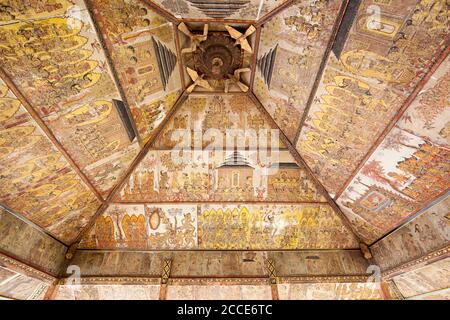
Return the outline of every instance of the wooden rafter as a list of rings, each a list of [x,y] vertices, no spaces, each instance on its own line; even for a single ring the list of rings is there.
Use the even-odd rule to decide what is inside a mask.
[[[315,80],[312,87],[304,110],[300,121],[298,126],[296,135],[293,141],[294,146],[297,145],[298,140],[307,117],[317,92],[320,83],[331,52],[336,39],[336,37],[340,28],[345,14],[348,7],[349,0],[347,0],[342,2],[340,9],[335,21],[330,38],[328,42],[327,47],[323,55],[321,63],[318,70],[316,74]]]
[[[251,65],[250,67],[251,71],[249,87],[249,91],[253,90],[254,81],[257,70],[257,62],[259,51],[259,47],[261,34],[262,28],[263,27],[259,26],[257,27],[256,28],[255,39],[254,43],[253,54]]]
[[[174,38],[175,42],[176,52],[178,58],[178,62],[180,77],[181,82],[183,91],[185,88],[186,90],[186,83],[185,76],[183,68],[183,57],[181,51],[180,36],[179,38],[178,25],[176,24],[173,25]]]
[[[287,1],[277,7],[273,10],[268,13],[257,21],[255,25],[255,27],[257,27],[261,26],[266,23],[273,18],[273,17],[292,5],[297,1],[295,0],[287,0]]]
[[[147,7],[156,13],[160,15],[169,21],[177,25],[180,22],[178,18],[177,18],[172,14],[168,11],[162,8],[158,5],[153,2],[154,1],[146,0],[141,0],[141,2],[145,4]]]
[[[34,120],[52,143],[55,146],[72,168],[93,193],[100,202],[104,202],[103,198],[85,174],[79,167],[75,162],[70,155],[58,140],[37,112],[32,106],[27,99],[21,92],[10,78],[6,72],[0,66],[0,76],[3,80],[7,86],[13,93]]]
[[[294,146],[283,131],[278,125],[253,92],[249,92],[249,97],[255,104],[271,126],[275,128],[279,131],[281,141],[283,142],[291,154],[297,162],[304,167],[308,175],[315,183],[320,193],[324,196],[328,203],[338,214],[344,224],[348,228],[352,231],[355,237],[359,242],[363,242],[356,232],[353,226],[327,191],[320,181],[315,175]]]

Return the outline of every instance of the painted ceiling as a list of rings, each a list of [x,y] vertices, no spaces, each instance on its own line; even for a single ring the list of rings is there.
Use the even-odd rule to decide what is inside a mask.
[[[0,0],[0,202],[3,208],[25,218],[68,246],[76,242],[84,249],[205,249],[209,250],[356,249],[361,241],[371,245],[423,211],[450,189],[450,107],[449,8],[446,0],[349,0],[266,0],[206,1],[182,0],[56,0],[26,1]],[[198,66],[196,55],[185,51],[193,41],[180,26],[181,22],[198,40],[208,23],[210,40],[230,42],[242,73],[219,81],[203,78],[194,79],[188,69]],[[244,36],[226,40],[229,25]],[[244,50],[242,41],[247,41],[252,51]]]

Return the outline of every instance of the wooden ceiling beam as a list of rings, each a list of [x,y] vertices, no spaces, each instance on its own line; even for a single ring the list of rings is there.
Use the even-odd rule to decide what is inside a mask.
[[[129,177],[132,173],[149,151],[167,123],[173,116],[182,104],[186,101],[188,94],[186,91],[183,91],[173,106],[169,111],[166,116],[153,133],[133,161],[130,166],[122,177],[112,190],[101,207],[97,211],[96,213],[81,231],[77,237],[71,245],[80,242],[83,237],[93,226],[97,218],[102,215],[109,205],[112,202],[116,195],[121,189]]]
[[[29,102],[28,100],[21,92],[14,83],[6,72],[0,66],[0,76],[3,80],[7,86],[13,93],[34,120],[52,143],[58,150],[73,169],[101,203],[105,202],[103,198],[91,182],[62,145]]]
[[[339,12],[336,18],[335,23],[332,30],[331,36],[328,42],[327,47],[325,51],[318,71],[316,74],[315,80],[312,87],[304,110],[298,127],[296,135],[293,141],[294,146],[297,145],[301,132],[315,97],[323,75],[326,66],[331,52],[336,39],[337,35],[342,23],[343,19],[348,7],[349,0],[347,0],[342,2]]]
[[[251,71],[250,81],[249,86],[249,91],[253,91],[254,80],[256,75],[257,69],[257,61],[258,57],[260,40],[261,36],[262,29],[261,25],[256,28],[255,40],[254,44],[252,62],[250,67]]]
[[[169,21],[177,25],[180,23],[179,19],[177,18],[172,14],[168,11],[160,7],[160,6],[149,0],[141,0],[142,3],[146,5],[146,7],[163,17]]]
[[[184,63],[183,62],[183,56],[181,52],[181,46],[179,34],[178,29],[178,25],[173,24],[173,28],[174,36],[176,51],[178,58],[178,67],[180,75],[181,85],[182,83],[182,89],[185,90],[187,86],[184,72],[183,67]]]
[[[360,162],[356,168],[344,184],[336,194],[334,199],[338,199],[350,184],[354,178],[362,168],[376,150],[381,144],[392,129],[423,89],[439,66],[445,61],[450,52],[450,35],[446,39],[447,46],[439,55],[429,70],[418,83],[413,91],[409,96],[397,113],[391,120],[376,140]]]
[[[257,21],[255,24],[255,27],[259,27],[266,23],[270,20],[275,16],[287,8],[293,5],[296,1],[297,0],[289,0],[287,1],[268,13]]]
[[[260,111],[271,126],[279,131],[280,138],[296,161],[296,162],[304,167],[307,173],[314,182],[319,191],[325,198],[328,203],[338,214],[345,226],[351,231],[352,231],[356,239],[360,242],[364,242],[358,235],[355,230],[353,226],[347,218],[319,180],[315,175],[294,146],[283,131],[278,125],[253,92],[249,92],[249,97],[255,104]]]

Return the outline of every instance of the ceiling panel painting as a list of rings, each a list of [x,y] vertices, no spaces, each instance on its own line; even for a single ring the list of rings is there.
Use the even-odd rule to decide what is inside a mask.
[[[273,152],[270,156],[261,151],[252,152],[248,151],[217,151],[213,153],[206,151],[175,151],[150,151],[130,176],[116,197],[115,201],[133,202],[160,201],[247,201],[326,202],[307,173],[305,169],[296,164],[292,157],[287,151]]]
[[[402,274],[393,278],[396,285],[404,297],[409,298],[418,295],[430,292],[437,291],[441,289],[445,289],[450,287],[450,258],[446,258],[418,269]]]
[[[96,222],[95,226],[80,244],[80,248],[91,249],[115,249],[119,248],[136,249],[183,249],[230,250],[281,249],[341,249],[358,248],[358,242],[352,232],[347,228],[329,205],[325,204],[292,205],[282,204],[230,204],[226,205],[200,204],[136,204],[122,205],[117,204],[111,206]]]
[[[383,130],[400,109],[410,94],[449,42],[449,27],[445,0],[429,1],[390,1],[384,2],[367,0],[361,2],[343,49],[337,45],[333,48],[316,94],[297,143],[297,148],[313,171],[332,195],[336,195],[345,184]]]
[[[181,82],[176,48],[174,36],[174,28],[172,24],[146,7],[141,1],[134,0],[130,1],[120,0],[91,0],[95,16],[110,54],[120,82],[123,89],[138,131],[144,143],[145,143],[173,105],[181,93]]]
[[[210,0],[206,1],[196,0],[154,0],[153,2],[159,5],[161,8],[166,10],[176,17],[184,19],[224,19],[247,20],[258,20],[289,0],[236,0],[232,1],[226,0]]]
[[[196,95],[192,94],[177,111],[172,119],[168,122],[155,142],[155,148],[162,149],[188,149],[192,148],[199,149],[206,148],[210,149],[225,147],[232,149],[262,149],[271,148],[276,149],[284,147],[279,139],[279,131],[271,126],[249,97],[244,95]]]
[[[447,197],[432,206],[400,228],[396,230],[371,246],[370,248],[378,265],[384,269],[392,268],[412,260],[418,259],[422,256],[434,251],[441,249],[450,243],[450,194]]]
[[[100,203],[92,192],[79,177],[59,151],[55,147],[17,99],[0,79],[0,202],[8,206],[28,219],[40,226],[60,240],[67,243],[74,239],[99,207]]]
[[[410,216],[446,192],[450,184],[450,165],[448,160],[450,156],[449,123],[450,108],[449,102],[449,74],[450,58],[447,58],[434,74],[432,78],[417,97],[357,174],[339,199],[338,203],[364,238],[370,241],[374,241],[394,228]]]
[[[332,29],[338,14],[342,1],[304,1],[295,1],[295,4],[284,10],[273,18],[262,28],[260,44],[258,51],[257,67],[254,88],[255,94],[290,140],[294,140],[312,88],[331,35]]]
[[[106,59],[87,9],[81,0],[70,6],[63,0],[43,6],[33,3],[23,7],[19,5],[17,9],[25,16],[39,11],[44,18],[0,25],[0,62],[2,68],[61,143],[84,173],[88,176],[98,176],[92,182],[104,197],[110,192],[111,185],[99,183],[105,177],[119,178],[130,162],[118,162],[111,168],[104,159],[108,157],[119,157],[124,153],[136,153],[136,148],[132,146],[134,138],[123,119],[121,107],[121,98],[112,77]],[[94,171],[85,168],[90,165]]]
[[[24,274],[18,273],[10,269],[5,266],[0,265],[0,301],[3,298],[9,299],[26,300],[43,300],[45,293],[51,284],[35,278],[33,278]]]

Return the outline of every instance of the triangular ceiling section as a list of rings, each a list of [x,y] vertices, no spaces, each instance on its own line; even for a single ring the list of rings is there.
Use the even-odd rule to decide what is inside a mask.
[[[71,243],[94,215],[101,203],[95,195],[81,179],[61,153],[54,145],[12,92],[0,78],[0,202],[34,223],[61,241],[67,244]]]
[[[294,141],[296,136],[313,87],[331,36],[334,23],[337,18],[342,1],[334,0],[332,1],[298,1],[275,16],[262,27],[258,52],[257,67],[254,85],[254,93],[258,98],[290,140]]]
[[[162,8],[178,18],[187,19],[207,19],[209,20],[220,19],[256,21],[262,18],[280,6],[288,2],[292,2],[289,0],[236,0],[232,1],[224,0],[210,0],[206,1],[202,0],[156,0],[152,1],[157,4]]]
[[[148,8],[143,1],[134,0],[128,1],[122,0],[114,1],[92,0],[91,3],[94,14],[118,79],[123,90],[124,97],[129,106],[137,131],[143,143],[147,142],[151,135],[162,121],[180,95],[182,87],[174,31],[174,25]]]
[[[270,126],[249,97],[245,95],[190,95],[165,126],[155,143],[155,147],[148,152],[113,199],[114,203],[98,218],[95,225],[81,242],[80,248],[181,249],[304,249],[308,248],[335,249],[358,248],[358,240],[344,224],[339,216],[320,193],[305,169],[298,165],[288,150],[280,147],[279,139],[261,148],[256,148],[243,137],[239,138],[243,143],[235,148],[229,144],[227,149],[208,150],[209,143],[201,144],[211,134],[226,144],[225,134],[232,129],[239,129],[264,134],[275,129]],[[186,138],[187,144],[182,148],[177,143],[180,137]]]
[[[374,11],[373,1],[362,1],[358,9],[346,13],[354,16],[348,33],[339,46],[335,46],[329,58],[297,143],[297,149],[331,195],[339,196],[367,154],[373,152],[372,147],[385,129],[402,109],[417,85],[424,85],[421,81],[448,45],[448,35],[450,28],[444,15],[447,10],[445,1],[434,2],[410,0],[408,1],[391,1],[389,5],[378,7],[380,18],[386,28],[381,28],[368,12]]]

